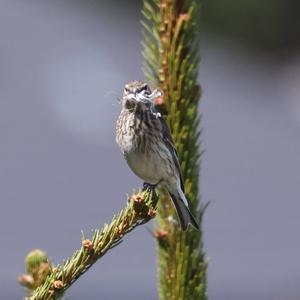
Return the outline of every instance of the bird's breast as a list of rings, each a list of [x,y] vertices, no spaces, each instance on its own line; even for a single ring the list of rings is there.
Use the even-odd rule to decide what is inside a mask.
[[[117,121],[116,136],[116,140],[121,150],[125,156],[132,152],[136,149],[137,146],[135,130],[134,129],[136,121],[133,113],[130,113],[126,111],[125,112],[121,112],[121,113]]]
[[[117,141],[129,166],[136,175],[148,183],[155,184],[161,180],[163,173],[161,169],[163,166],[157,153],[160,151],[160,142],[158,136],[156,136],[147,123],[145,118],[132,113],[123,112],[119,117],[117,124]]]

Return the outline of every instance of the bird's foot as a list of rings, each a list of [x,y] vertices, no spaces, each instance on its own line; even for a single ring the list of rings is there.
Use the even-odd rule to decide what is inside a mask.
[[[156,207],[158,199],[158,197],[156,191],[156,186],[157,188],[158,184],[151,184],[144,182],[143,185],[143,189],[141,190],[145,191],[149,191],[152,199],[152,203],[153,207]]]
[[[151,192],[155,191],[156,188],[158,184],[150,184],[146,182],[144,182],[143,185],[143,191],[148,190],[152,191]]]

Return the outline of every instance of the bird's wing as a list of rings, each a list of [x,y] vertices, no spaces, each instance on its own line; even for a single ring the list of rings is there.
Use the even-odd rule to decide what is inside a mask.
[[[167,147],[171,154],[175,165],[177,170],[180,177],[180,182],[182,191],[184,192],[184,185],[183,178],[180,165],[177,151],[175,147],[173,139],[168,125],[163,117],[159,117],[158,119],[159,119],[162,126],[162,131],[163,139]]]

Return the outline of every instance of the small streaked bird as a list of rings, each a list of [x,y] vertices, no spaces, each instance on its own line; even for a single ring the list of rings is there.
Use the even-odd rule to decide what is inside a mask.
[[[123,96],[121,100],[122,105],[122,109],[117,121],[116,132],[116,140],[131,170],[149,186],[154,187],[160,186],[165,188],[169,193],[176,210],[182,230],[186,230],[191,223],[198,230],[199,226],[189,209],[188,202],[185,196],[182,176],[178,157],[169,128],[163,117],[154,108],[153,100],[162,94],[157,90],[152,91],[146,83],[135,80],[125,85]]]

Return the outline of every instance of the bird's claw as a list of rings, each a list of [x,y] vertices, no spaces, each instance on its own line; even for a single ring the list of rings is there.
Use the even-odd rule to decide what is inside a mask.
[[[155,190],[157,186],[157,184],[151,184],[144,182],[143,185],[143,191],[148,190],[152,191],[151,192],[155,191]]]

